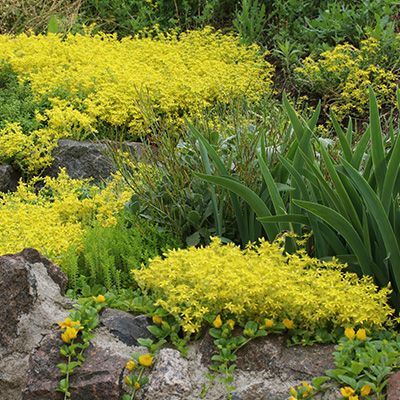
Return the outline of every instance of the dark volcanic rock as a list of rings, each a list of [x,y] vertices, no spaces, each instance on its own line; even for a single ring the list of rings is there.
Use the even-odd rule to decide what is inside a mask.
[[[12,166],[8,165],[0,165],[0,192],[2,192],[15,191],[17,187],[21,174],[13,170]]]
[[[89,346],[84,353],[85,361],[82,365],[75,368],[75,373],[70,376],[70,389],[71,397],[76,400],[120,400],[121,394],[122,376],[122,372],[129,358],[124,358],[99,347]],[[22,397],[25,400],[55,400],[64,398],[63,394],[55,391],[63,377],[56,365],[60,363],[65,363],[66,359],[61,356],[59,347],[64,344],[59,331],[52,334],[47,336],[42,342],[39,348],[33,351],[29,360],[29,368],[26,383]]]
[[[135,316],[122,310],[110,309],[105,309],[102,313],[100,320],[100,323],[108,328],[108,330],[122,342],[129,346],[138,345],[137,338],[151,338],[156,342],[156,338],[147,330],[147,326],[152,324],[151,318],[145,315]]]

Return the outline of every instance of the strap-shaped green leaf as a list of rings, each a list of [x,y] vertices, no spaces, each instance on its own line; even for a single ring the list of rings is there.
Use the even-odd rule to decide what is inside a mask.
[[[365,249],[364,244],[351,224],[342,216],[337,212],[328,207],[319,204],[303,201],[294,200],[295,203],[306,210],[316,215],[336,230],[347,242],[357,257],[362,273],[366,275],[372,275],[371,261]]]
[[[211,182],[226,188],[231,191],[235,193],[244,199],[250,206],[254,211],[258,217],[269,216],[272,214],[260,197],[253,191],[241,183],[234,179],[230,177],[224,176],[215,176],[197,173],[193,173],[198,177],[206,181]],[[269,240],[274,241],[279,232],[277,226],[273,226],[269,224],[267,225],[263,225],[266,232]]]
[[[343,165],[348,175],[363,198],[368,210],[368,213],[374,218],[379,230],[379,235],[381,235],[386,251],[386,256],[391,263],[393,276],[397,290],[400,288],[400,252],[399,243],[393,228],[390,223],[382,203],[375,192],[371,188],[368,183],[350,164],[343,160]]]
[[[386,170],[386,166],[385,153],[381,128],[379,113],[376,97],[370,85],[369,87],[370,115],[371,139],[371,150],[377,184],[379,189],[379,193],[382,194],[383,186],[385,180]]]

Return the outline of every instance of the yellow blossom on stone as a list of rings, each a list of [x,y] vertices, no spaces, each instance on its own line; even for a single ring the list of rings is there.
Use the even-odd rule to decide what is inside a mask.
[[[269,319],[266,318],[264,321],[266,328],[272,328],[274,324],[273,320]]]
[[[222,325],[222,321],[220,315],[218,315],[214,321],[213,324],[215,327],[216,328],[220,328]]]
[[[129,370],[133,370],[136,366],[135,362],[131,360],[126,364],[126,366]]]
[[[345,331],[345,335],[349,340],[353,338],[355,336],[355,332],[353,328],[346,328]]]
[[[72,340],[76,338],[78,333],[80,329],[83,329],[83,327],[81,327],[77,330],[73,327],[67,327],[65,332],[61,334],[61,336],[62,340],[66,343],[68,343]]]
[[[354,394],[355,393],[355,389],[354,391],[351,387],[346,387],[341,389],[341,393],[344,398],[348,398]]]
[[[61,329],[64,329],[68,327],[72,327],[71,328],[75,326],[80,325],[80,321],[73,321],[69,318],[67,318],[62,322],[58,322],[59,326],[60,324]]]
[[[293,397],[291,398],[295,398],[297,394],[297,393],[296,389],[292,386],[290,386],[290,395]]]
[[[371,390],[371,387],[367,384],[366,384],[362,387],[361,391],[361,395],[364,396],[370,395],[369,394]]]
[[[360,329],[358,330],[356,335],[359,340],[365,340],[366,338],[366,330],[364,329]]]
[[[146,354],[145,356],[139,356],[139,362],[144,366],[150,366],[152,363],[153,357],[150,356],[150,354]]]
[[[287,318],[285,318],[282,322],[287,329],[291,329],[293,326],[294,324],[295,323]]]

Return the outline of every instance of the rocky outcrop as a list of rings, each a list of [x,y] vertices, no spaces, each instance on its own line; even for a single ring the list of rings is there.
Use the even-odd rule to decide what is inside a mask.
[[[75,179],[88,178],[92,178],[94,183],[98,183],[109,178],[115,169],[110,156],[110,149],[120,148],[120,144],[113,144],[109,141],[87,142],[83,142],[67,139],[62,139],[58,141],[58,146],[52,151],[53,163],[44,172],[43,176],[57,177],[61,167],[65,169],[70,178]],[[141,143],[130,142],[123,144],[123,150],[131,154],[135,159],[140,160],[144,159],[144,155]]]
[[[9,191],[15,191],[18,185],[18,182],[21,176],[21,174],[13,170],[12,166],[10,165],[0,165],[0,192],[2,192],[6,193]]]
[[[60,353],[61,339],[58,323],[66,318],[73,303],[64,297],[66,277],[57,266],[33,249],[26,249],[20,253],[0,257],[0,316],[2,323],[0,334],[0,400],[62,400],[63,394],[56,391],[62,376],[56,365],[65,361]],[[272,335],[254,340],[237,352],[237,367],[233,374],[236,390],[232,392],[232,400],[287,400],[290,386],[299,386],[304,381],[310,382],[314,376],[322,376],[327,369],[334,367],[332,354],[334,345],[324,345],[285,347],[286,337]],[[124,384],[125,376],[130,372],[125,368],[131,353],[147,354],[147,349],[138,345],[138,337],[152,337],[146,327],[153,322],[144,315],[135,316],[120,310],[104,309],[100,318],[100,323],[94,332],[96,336],[84,353],[85,361],[70,377],[70,391],[73,400],[119,400],[131,389]],[[207,333],[201,340],[191,343],[187,358],[182,357],[179,351],[166,347],[159,349],[157,360],[149,374],[149,382],[138,391],[136,398],[140,400],[193,400],[198,399],[204,385],[208,385],[206,374],[209,370],[215,350],[212,337]],[[211,400],[226,400],[224,383],[214,382],[205,398]],[[395,373],[390,380],[387,399],[394,400],[399,398],[399,375]],[[335,400],[342,397],[337,389],[326,392],[315,398],[321,400]]]

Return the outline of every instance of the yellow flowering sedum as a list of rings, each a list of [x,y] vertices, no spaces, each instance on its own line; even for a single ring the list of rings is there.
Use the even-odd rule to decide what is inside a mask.
[[[232,244],[222,245],[220,239],[214,238],[212,243],[207,247],[168,251],[163,260],[160,256],[151,260],[148,268],[143,268],[132,272],[140,287],[147,293],[151,293],[152,298],[180,321],[185,331],[197,332],[205,322],[205,315],[235,316],[235,320],[242,326],[249,320],[264,321],[265,315],[276,321],[282,321],[287,318],[298,328],[313,331],[322,328],[331,329],[348,325],[379,328],[385,324],[393,313],[387,302],[390,290],[386,288],[379,290],[370,277],[359,278],[354,274],[344,272],[338,261],[324,262],[310,258],[303,254],[283,255],[280,243],[271,244],[262,239],[259,246],[249,244],[245,251]]]
[[[94,218],[106,225],[112,225],[116,222],[114,214],[123,208],[124,203],[129,199],[132,193],[121,185],[118,178],[104,189],[94,186],[90,186],[88,181],[70,179],[63,170],[57,179],[45,177],[44,182],[48,191],[42,190],[39,194],[35,193],[34,181],[30,184],[20,183],[18,190],[14,193],[5,194],[0,197],[0,254],[20,252],[25,247],[32,247],[37,249],[57,263],[62,266],[62,258],[58,259],[67,249],[71,245],[75,245],[79,248],[86,225],[92,222]],[[51,193],[51,199],[46,193]],[[85,191],[85,196],[81,196]]]
[[[394,73],[387,71],[381,67],[385,60],[377,40],[371,37],[366,40],[362,41],[359,49],[349,44],[338,45],[333,50],[323,52],[317,62],[308,56],[303,62],[303,66],[295,70],[302,81],[311,85],[312,89],[322,96],[325,104],[330,106],[340,120],[349,115],[356,116],[365,116],[368,112],[368,84],[372,85],[379,105],[393,106],[395,102],[396,83],[397,79]]]
[[[0,36],[0,46],[2,50],[2,57],[7,59],[22,80],[30,81],[36,99],[47,97],[52,106],[37,118],[47,120],[48,128],[63,137],[83,138],[102,124],[120,127],[128,131],[133,138],[143,135],[142,129],[144,124],[162,121],[169,126],[177,126],[182,122],[184,115],[193,116],[199,114],[201,110],[217,101],[245,97],[254,102],[271,92],[273,67],[265,61],[257,46],[243,47],[235,36],[213,32],[211,26],[201,30],[178,34],[160,34],[157,38],[143,37],[129,37],[118,40],[116,35],[99,34],[92,36],[88,35],[70,34],[65,38],[50,33],[46,36],[38,35]]]

